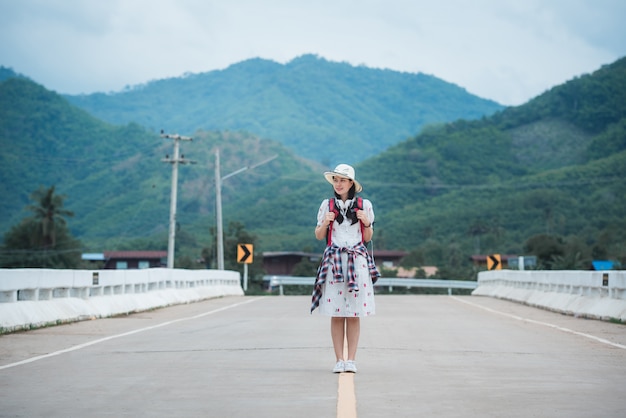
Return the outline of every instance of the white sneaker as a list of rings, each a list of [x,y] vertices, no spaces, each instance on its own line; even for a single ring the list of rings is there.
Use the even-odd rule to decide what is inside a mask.
[[[339,360],[336,364],[333,369],[333,373],[341,373],[345,371],[345,364],[343,360]]]
[[[353,360],[349,360],[344,363],[344,371],[347,372],[351,373],[355,373],[357,372],[357,368],[355,363]]]

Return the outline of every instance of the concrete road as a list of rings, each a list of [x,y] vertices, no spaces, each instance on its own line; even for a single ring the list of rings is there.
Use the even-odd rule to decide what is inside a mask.
[[[574,318],[495,299],[479,297],[381,295],[377,297],[377,316],[363,319],[357,374],[331,374],[334,363],[329,331],[329,318],[308,314],[309,297],[231,297],[178,306],[128,316],[83,322],[0,337],[0,416],[5,417],[290,417],[534,417],[626,417],[626,325]]]

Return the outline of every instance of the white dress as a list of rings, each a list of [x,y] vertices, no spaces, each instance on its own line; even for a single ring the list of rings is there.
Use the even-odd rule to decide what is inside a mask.
[[[348,272],[348,256],[345,252],[341,254],[344,281],[335,281],[332,274],[328,274],[322,289],[322,296],[319,302],[319,310],[322,315],[340,317],[359,317],[373,315],[375,310],[374,288],[368,267],[367,258],[358,255],[354,266],[358,291],[348,292]],[[332,242],[340,247],[352,247],[362,242],[360,221],[354,224],[344,216],[344,220],[341,224],[334,220],[332,231]],[[317,225],[322,224],[325,215],[329,210],[329,200],[325,199],[320,206],[317,218]],[[373,223],[375,218],[371,202],[363,198],[363,209],[367,212],[369,220]],[[345,211],[351,204],[350,200],[343,202],[337,199],[338,209]]]

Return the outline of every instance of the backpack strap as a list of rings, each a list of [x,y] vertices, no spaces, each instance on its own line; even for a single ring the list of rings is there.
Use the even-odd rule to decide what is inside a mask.
[[[327,232],[327,246],[330,246],[332,243],[332,230],[334,222],[334,221],[329,224]],[[335,205],[335,198],[333,197],[334,198],[329,198],[329,212],[334,212],[336,216],[338,211],[336,208]]]
[[[362,197],[357,197],[357,202],[356,200],[358,210],[363,210],[363,201]],[[364,237],[364,227],[363,222],[359,221],[360,222],[360,226],[362,238],[362,243],[365,244]]]

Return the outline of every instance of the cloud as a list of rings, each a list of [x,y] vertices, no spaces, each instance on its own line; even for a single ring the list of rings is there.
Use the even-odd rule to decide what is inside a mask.
[[[626,14],[626,2],[619,0],[440,0],[436,1],[396,0],[331,0],[305,1],[283,0],[264,1],[254,0],[106,0],[0,0],[0,65],[9,66],[51,89],[69,94],[115,91],[151,80],[219,69],[249,58],[261,57],[283,63],[306,53],[313,53],[330,60],[400,71],[427,73],[464,87],[471,93],[509,105],[520,104],[554,86],[620,58],[626,50],[626,31],[621,21]]]

